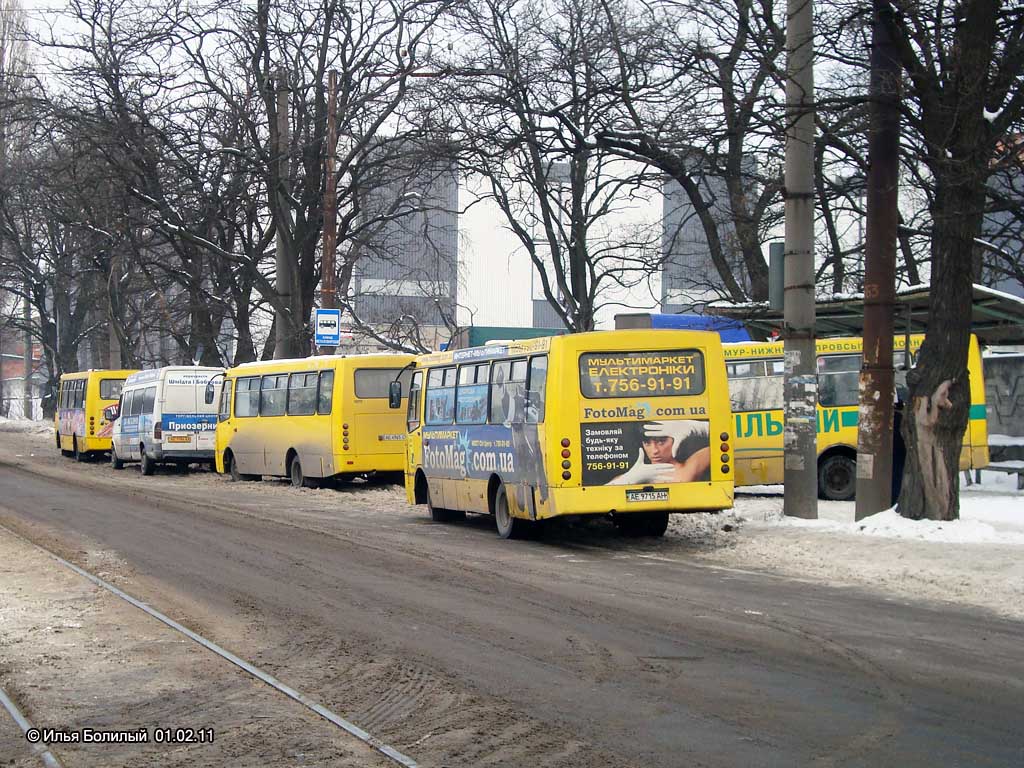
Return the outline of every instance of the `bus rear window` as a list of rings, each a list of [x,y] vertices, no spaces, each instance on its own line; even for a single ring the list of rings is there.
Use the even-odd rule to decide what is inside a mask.
[[[125,379],[100,379],[100,399],[107,400],[115,400],[119,399],[124,383]]]
[[[660,396],[687,396],[701,394],[705,388],[703,353],[698,350],[658,350],[654,351],[610,353],[589,353],[581,355],[579,365],[581,394],[588,398],[655,397]]]
[[[395,380],[397,376],[402,385],[402,393],[408,393],[412,369],[388,368],[378,369],[359,369],[354,372],[354,389],[356,398],[388,398],[390,383]]]

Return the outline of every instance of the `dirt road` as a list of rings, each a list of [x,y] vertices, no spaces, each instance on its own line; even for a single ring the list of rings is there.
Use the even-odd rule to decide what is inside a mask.
[[[230,484],[208,475],[158,477],[155,482],[99,466],[48,466],[46,476],[0,464],[0,522],[85,566],[82,541],[95,542],[121,559],[124,588],[307,693],[427,766],[533,766],[1012,765],[1024,761],[1018,718],[1024,707],[1024,625],[978,613],[900,603],[859,592],[691,562],[686,553],[695,543],[627,541],[604,525],[564,531],[538,543],[496,540],[489,519],[454,525],[432,524],[393,489],[294,491],[279,484]]]

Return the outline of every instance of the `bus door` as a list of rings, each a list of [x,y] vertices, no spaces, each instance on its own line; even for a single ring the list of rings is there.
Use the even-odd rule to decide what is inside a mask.
[[[422,396],[424,372],[421,368],[413,373],[408,393],[406,416],[406,428],[407,432],[405,458],[405,474],[410,477],[414,467],[422,465],[422,435],[421,430]],[[406,482],[406,489],[413,489],[411,479]],[[411,501],[415,501],[414,497]]]

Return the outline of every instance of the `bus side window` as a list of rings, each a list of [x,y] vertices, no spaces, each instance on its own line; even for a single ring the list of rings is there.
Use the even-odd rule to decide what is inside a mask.
[[[412,432],[419,428],[420,424],[420,404],[423,374],[422,371],[417,371],[413,376],[409,390],[407,416],[407,431]]]
[[[82,408],[84,407],[86,379],[81,379],[76,381],[75,394],[75,401],[74,408]]]
[[[818,395],[820,406],[835,407],[857,405],[859,401],[859,375],[862,359],[860,355],[819,356],[817,363],[818,377]]]
[[[260,397],[260,416],[280,416],[285,414],[286,407],[287,383],[287,374],[269,374],[263,376]]]
[[[156,388],[154,385],[153,387],[149,387],[144,390],[142,405],[142,415],[152,415],[154,411]]]
[[[492,373],[490,389],[490,405],[489,422],[495,424],[500,424],[505,422],[508,416],[509,405],[505,389],[505,385],[509,378],[511,366],[510,361],[494,362]]]
[[[235,396],[234,415],[238,417],[254,417],[258,414],[259,394],[259,377],[246,377],[237,379]]]
[[[526,416],[525,421],[529,423],[543,423],[545,416],[546,384],[547,370],[547,355],[543,355],[530,358],[527,386]]]
[[[121,417],[130,416],[131,414],[132,402],[134,390],[130,390],[127,392],[122,394],[121,400],[122,402],[121,407],[119,412]]]
[[[145,394],[143,390],[134,390],[133,395],[130,412],[130,416],[138,416],[142,414],[145,397]]]
[[[429,370],[425,404],[426,402],[425,424],[430,425],[451,424],[454,420],[455,408],[455,401],[456,367]]]
[[[289,376],[287,403],[287,414],[292,415],[313,415],[316,411],[316,399],[318,377],[316,373],[294,373]]]
[[[218,414],[218,421],[226,421],[230,416],[230,406],[233,386],[233,381],[229,379],[225,379],[222,389],[221,397]]]
[[[332,413],[333,399],[334,373],[333,369],[326,371],[322,371],[319,376],[319,383],[317,403],[317,414],[326,415]]]

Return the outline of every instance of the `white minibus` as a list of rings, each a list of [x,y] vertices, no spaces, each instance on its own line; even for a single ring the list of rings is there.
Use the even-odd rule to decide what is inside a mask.
[[[111,463],[114,469],[122,469],[126,461],[139,461],[143,475],[152,475],[158,463],[186,466],[194,462],[213,465],[217,419],[217,405],[205,403],[205,391],[210,382],[219,391],[225,369],[212,367],[170,366],[157,369],[149,369],[127,376],[118,405],[108,409],[115,418],[112,436]]]

